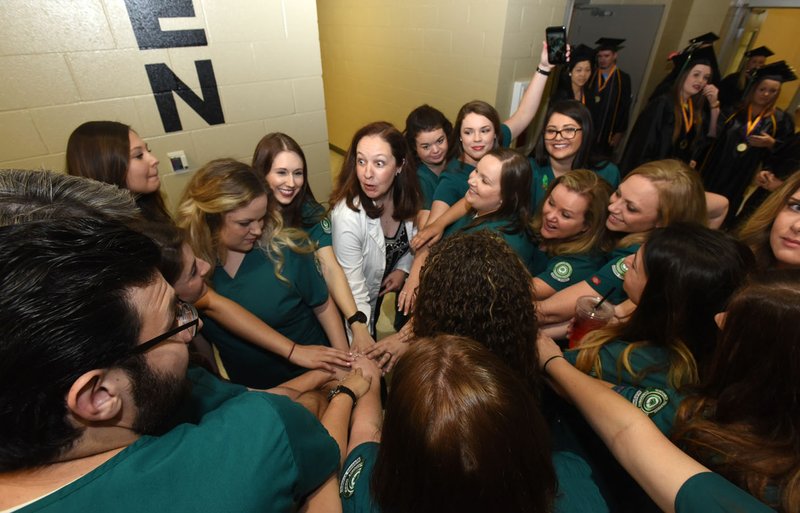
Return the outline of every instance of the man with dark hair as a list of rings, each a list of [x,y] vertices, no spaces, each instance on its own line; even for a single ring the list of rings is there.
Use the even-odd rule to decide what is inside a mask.
[[[281,396],[248,392],[242,387],[224,383],[199,369],[188,369],[187,344],[200,326],[196,310],[181,302],[157,270],[158,250],[148,238],[116,223],[87,219],[57,219],[0,227],[0,323],[3,327],[0,349],[0,510],[28,511],[160,511],[293,511],[297,503],[321,484],[338,466],[338,447],[315,418],[302,407]]]

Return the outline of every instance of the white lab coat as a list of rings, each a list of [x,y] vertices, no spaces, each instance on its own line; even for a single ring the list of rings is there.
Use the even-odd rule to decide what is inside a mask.
[[[362,208],[357,213],[346,206],[346,200],[341,200],[334,208],[331,213],[333,248],[336,256],[347,277],[358,310],[366,314],[369,320],[368,326],[372,326],[374,319],[377,315],[375,311],[386,263],[386,248],[380,218],[371,219]],[[413,261],[413,256],[410,251],[398,261],[395,268],[409,272]],[[415,235],[416,231],[412,220],[405,221],[406,229],[409,239]],[[355,198],[354,205],[358,208],[360,204],[359,198]]]

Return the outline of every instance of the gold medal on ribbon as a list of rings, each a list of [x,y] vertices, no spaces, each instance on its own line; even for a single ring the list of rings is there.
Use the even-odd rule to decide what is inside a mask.
[[[599,103],[601,101],[601,97],[599,96],[595,96],[594,101],[595,99],[595,103]]]
[[[688,145],[688,141],[684,139],[685,140],[681,140],[680,144],[679,142],[679,147],[682,149],[686,149]]]
[[[747,150],[748,146],[747,144],[743,142],[737,145],[736,150],[739,152],[744,152]]]

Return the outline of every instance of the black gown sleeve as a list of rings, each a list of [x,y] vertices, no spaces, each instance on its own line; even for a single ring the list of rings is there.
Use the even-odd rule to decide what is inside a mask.
[[[672,99],[666,94],[653,99],[639,115],[632,129],[619,164],[620,171],[624,176],[643,163],[668,157],[671,153],[672,141],[672,134],[675,122],[673,110]]]

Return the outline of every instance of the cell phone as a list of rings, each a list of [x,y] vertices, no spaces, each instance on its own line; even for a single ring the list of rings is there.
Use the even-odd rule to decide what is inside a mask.
[[[546,39],[548,51],[548,61],[552,64],[565,64],[567,61],[567,52],[566,29],[563,25],[559,27],[546,27]]]

